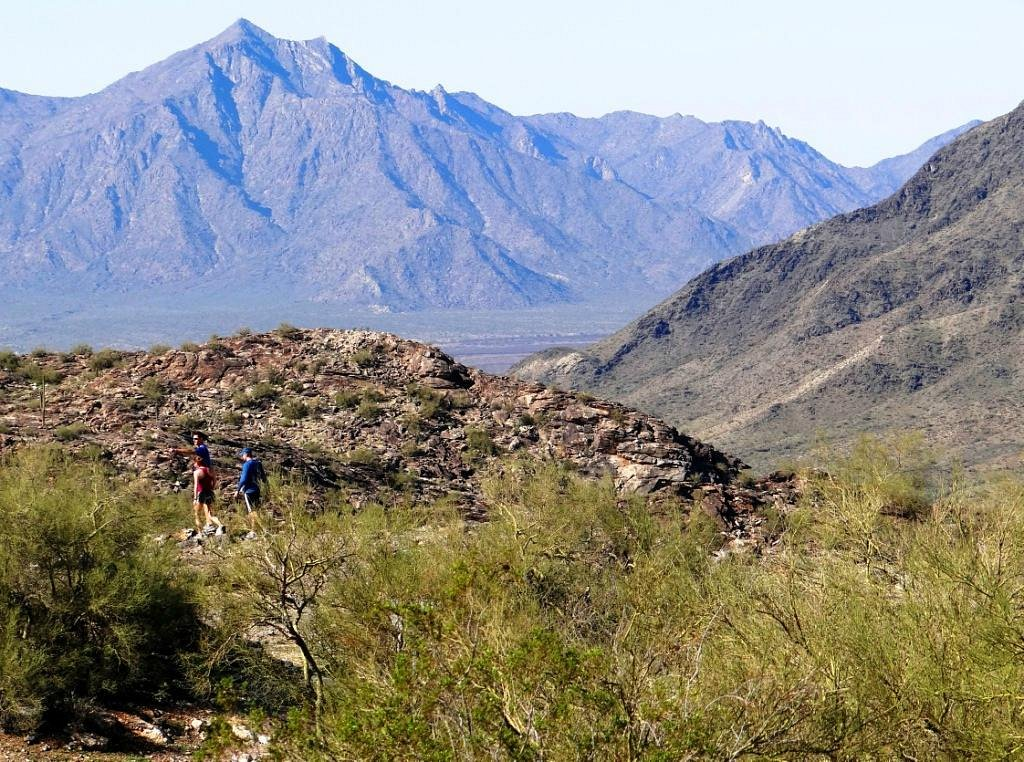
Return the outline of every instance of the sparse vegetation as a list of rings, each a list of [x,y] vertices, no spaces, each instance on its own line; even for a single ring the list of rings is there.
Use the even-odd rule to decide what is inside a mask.
[[[467,427],[465,431],[468,452],[477,459],[496,454],[497,448],[490,435],[487,431],[479,428]]]
[[[106,348],[92,354],[89,360],[89,365],[90,369],[96,372],[112,368],[120,362],[123,356],[121,352],[112,349]]]
[[[0,350],[0,369],[9,372],[13,372],[18,370],[22,362],[20,356],[9,350]]]
[[[292,339],[296,338],[301,334],[301,330],[295,326],[283,321],[274,331],[275,334],[284,339]]]
[[[378,404],[370,399],[363,398],[356,409],[356,415],[360,418],[368,422],[376,421],[382,414],[383,410]]]
[[[307,403],[299,399],[289,399],[281,402],[279,406],[280,413],[285,420],[295,421],[305,418],[310,415],[311,410]]]
[[[172,348],[168,345],[164,344],[154,344],[148,349],[148,353],[155,356],[161,356],[166,354],[171,351]],[[184,351],[184,344],[182,348]]]
[[[179,347],[181,351],[186,352],[198,352],[200,349],[200,347],[196,342],[187,341],[182,343]]]
[[[353,361],[359,368],[368,368],[376,366],[379,358],[375,348],[366,348],[355,351],[352,356]]]
[[[265,381],[257,383],[248,389],[237,393],[232,397],[232,401],[236,406],[249,408],[260,407],[279,398],[281,393],[279,387],[270,381]]]

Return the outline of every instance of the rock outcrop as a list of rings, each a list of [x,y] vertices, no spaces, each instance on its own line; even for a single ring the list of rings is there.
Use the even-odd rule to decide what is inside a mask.
[[[657,419],[617,404],[466,368],[434,347],[372,331],[293,330],[271,334],[238,336],[160,353],[86,353],[7,357],[0,378],[0,450],[35,442],[58,442],[85,454],[109,459],[127,478],[142,477],[163,491],[179,488],[188,472],[183,459],[169,452],[197,428],[209,434],[224,491],[230,488],[238,448],[252,445],[270,468],[304,475],[315,487],[344,489],[356,505],[404,494],[419,499],[452,498],[471,516],[485,516],[479,488],[480,473],[501,454],[522,453],[571,463],[581,474],[610,477],[621,492],[701,498],[726,529],[740,526],[738,506],[759,503],[760,491],[735,485],[741,462],[679,432]],[[45,416],[39,405],[42,389],[38,381],[49,373],[51,380],[45,391]]]

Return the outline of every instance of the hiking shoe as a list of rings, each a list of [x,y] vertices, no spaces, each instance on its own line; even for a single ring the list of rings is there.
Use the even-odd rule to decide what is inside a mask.
[[[216,526],[215,528],[213,524],[209,524],[203,527],[202,534],[205,536],[209,536],[213,535],[216,531]]]
[[[227,534],[227,530],[226,526],[222,524],[216,528],[215,535],[220,536]]]
[[[253,540],[257,538],[257,534],[255,531],[251,530],[245,534],[244,539],[247,540]]]

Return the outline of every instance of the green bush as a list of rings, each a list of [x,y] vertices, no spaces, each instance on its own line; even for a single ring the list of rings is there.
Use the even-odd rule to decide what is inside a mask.
[[[372,449],[364,447],[358,447],[347,454],[346,459],[349,463],[361,465],[376,465],[379,461],[379,455]]]
[[[2,350],[0,353],[0,369],[10,372],[13,372],[18,370],[22,363],[21,357],[17,354],[9,350]]]
[[[130,495],[109,481],[99,466],[76,463],[54,450],[25,450],[0,464],[0,726],[11,730],[28,731],[50,718],[66,720],[92,702],[150,701],[179,690],[180,655],[194,646],[199,624],[191,578],[171,556],[159,548],[148,533],[150,505],[138,495]]]
[[[301,329],[297,328],[297,327],[286,322],[282,322],[274,331],[278,336],[284,339],[293,339],[299,337],[301,334]]]
[[[193,352],[197,352],[200,350],[200,346],[197,343],[189,341],[185,341],[179,347],[180,351],[192,353]]]
[[[304,401],[297,399],[289,399],[282,402],[279,407],[282,416],[287,420],[299,420],[307,417],[310,413],[310,408]]]
[[[368,368],[376,366],[379,358],[374,348],[365,348],[356,351],[352,356],[353,361],[359,368]]]
[[[153,345],[148,349],[148,353],[154,356],[161,356],[166,354],[173,349],[168,345],[159,343]],[[186,351],[184,345],[182,347],[183,351]]]
[[[91,355],[89,362],[90,369],[97,372],[111,368],[118,364],[123,358],[123,354],[119,351],[107,348],[109,349],[103,349]]]
[[[358,417],[366,421],[371,422],[378,420],[381,416],[383,412],[381,407],[376,403],[371,400],[363,398],[355,411]]]
[[[68,354],[75,357],[89,357],[93,355],[94,351],[93,347],[90,344],[82,343],[74,346],[69,350]]]
[[[11,434],[14,430],[12,425],[5,421],[0,421],[0,435],[4,435]]]
[[[56,438],[61,441],[72,441],[79,438],[89,430],[88,426],[81,422],[75,422],[66,426],[58,427],[54,433]]]
[[[234,395],[232,398],[233,403],[238,406],[251,408],[264,406],[268,403],[277,399],[280,395],[280,389],[273,383],[269,381],[264,381],[255,384],[246,391],[242,391]]]
[[[357,407],[362,398],[360,391],[356,390],[341,390],[336,392],[333,399],[336,406],[345,409],[349,409]]]
[[[465,431],[467,447],[470,454],[476,457],[490,456],[496,454],[498,450],[489,433],[485,430],[477,428],[467,427]]]

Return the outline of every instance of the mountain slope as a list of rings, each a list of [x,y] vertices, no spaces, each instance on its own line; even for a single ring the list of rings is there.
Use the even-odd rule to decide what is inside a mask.
[[[1024,379],[1024,106],[974,129],[937,153],[900,191],[875,206],[839,216],[783,241],[715,265],[640,319],[586,351],[553,350],[523,362],[518,374],[585,389],[635,404],[760,464],[806,450],[819,430],[843,438],[863,430],[922,429],[935,442],[953,448],[969,462],[1017,456],[1024,442],[1020,404]]]
[[[277,39],[243,19],[215,38],[123,79],[97,94],[59,100],[0,91],[0,259],[7,298],[125,293],[138,297],[187,291],[193,305],[234,299],[303,299],[382,308],[497,308],[668,293],[692,274],[758,240],[871,200],[847,170],[761,124],[698,125],[695,139],[671,142],[671,159],[646,174],[641,169],[652,132],[676,135],[678,121],[631,115],[573,121],[565,116],[518,118],[469,94],[409,91],[377,79],[324,39],[296,42]]]

